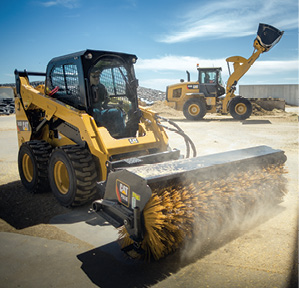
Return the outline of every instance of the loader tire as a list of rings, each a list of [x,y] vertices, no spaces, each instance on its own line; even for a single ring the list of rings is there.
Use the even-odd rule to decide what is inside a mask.
[[[96,165],[90,152],[86,149],[77,145],[67,145],[55,149],[50,156],[49,165],[49,179],[52,191],[55,196],[62,206],[79,206],[91,201],[96,193],[97,175]]]
[[[236,97],[232,99],[229,105],[229,111],[232,117],[237,120],[244,120],[250,117],[250,116],[252,112],[252,106],[249,100],[245,98],[241,97]]]
[[[190,98],[192,99],[187,100],[183,107],[183,112],[186,119],[191,120],[193,121],[202,119],[205,115],[207,110],[205,103],[200,99],[194,98]]]
[[[49,156],[51,152],[52,148],[48,142],[41,140],[31,140],[33,141],[26,142],[22,144],[19,150],[18,159],[18,166],[20,178],[22,183],[27,190],[33,193],[46,192],[50,190],[48,178],[48,164]]]

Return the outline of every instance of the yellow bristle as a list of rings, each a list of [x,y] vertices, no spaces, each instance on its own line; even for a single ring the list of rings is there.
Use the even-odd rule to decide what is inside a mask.
[[[228,213],[232,209],[232,205],[239,207],[240,211],[246,211],[261,199],[281,198],[286,192],[282,175],[286,173],[285,169],[283,165],[277,166],[273,165],[263,169],[237,173],[225,179],[221,179],[209,181],[189,181],[184,182],[164,188],[155,188],[150,199],[146,205],[143,212],[145,231],[144,237],[141,246],[145,253],[144,259],[149,259],[152,257],[157,260],[163,257],[181,247],[185,240],[191,238],[194,233],[199,233],[198,228],[207,231],[210,224],[220,227],[226,220],[227,215],[222,215],[221,211]],[[124,227],[119,228],[119,241],[121,246],[125,247],[133,243]],[[195,218],[198,223],[194,226]],[[270,197],[269,193],[274,193]]]

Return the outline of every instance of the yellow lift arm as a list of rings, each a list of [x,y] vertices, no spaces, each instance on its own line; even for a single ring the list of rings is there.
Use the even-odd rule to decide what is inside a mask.
[[[227,57],[226,61],[228,65],[230,76],[227,82],[226,89],[226,93],[225,97],[223,101],[223,113],[227,113],[228,104],[231,99],[235,96],[234,91],[236,90],[236,86],[238,82],[242,77],[250,68],[253,64],[259,57],[263,53],[269,51],[272,47],[278,43],[282,36],[284,32],[282,31],[276,40],[270,44],[265,41],[269,41],[269,39],[262,39],[261,29],[269,29],[267,32],[271,31],[273,28],[277,34],[277,29],[269,25],[264,24],[260,24],[260,29],[259,27],[258,35],[254,42],[253,47],[254,45],[254,50],[251,56],[247,59],[241,56],[237,56]],[[233,63],[233,68],[234,70],[232,74],[230,71],[230,63]],[[264,44],[263,40],[266,42]]]

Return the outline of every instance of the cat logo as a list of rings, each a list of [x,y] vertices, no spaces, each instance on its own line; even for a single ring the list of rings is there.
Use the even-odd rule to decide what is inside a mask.
[[[134,138],[129,138],[131,139],[128,139],[131,145],[132,144],[138,144],[138,142],[139,144],[138,139]]]
[[[197,84],[188,84],[187,87],[187,89],[199,89],[199,85]]]
[[[116,191],[117,197],[119,202],[127,207],[129,207],[130,191],[130,187],[128,185],[121,181],[117,179],[116,182]]]

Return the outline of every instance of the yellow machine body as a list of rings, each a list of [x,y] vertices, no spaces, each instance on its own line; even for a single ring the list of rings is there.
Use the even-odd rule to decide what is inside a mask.
[[[190,75],[187,70],[188,76],[187,82],[182,82],[168,86],[166,92],[166,99],[165,103],[176,110],[183,111],[185,116],[189,120],[198,120],[203,118],[206,113],[214,113],[219,112],[223,114],[230,113],[236,120],[242,120],[250,117],[252,110],[251,103],[246,99],[240,96],[235,95],[236,86],[238,82],[249,69],[262,53],[269,51],[280,39],[284,33],[273,27],[266,24],[260,24],[256,38],[253,43],[254,51],[250,57],[246,58],[239,56],[230,57],[226,59],[228,66],[230,75],[225,89],[221,79],[221,68],[197,68],[199,73],[197,82],[190,82]],[[230,62],[233,67],[233,72],[230,71]],[[209,79],[211,75],[214,79]],[[208,75],[208,80],[205,79]]]
[[[138,107],[137,86],[133,66],[137,59],[135,55],[122,53],[93,50],[87,50],[76,53],[54,58],[48,64],[46,73],[20,71],[16,70],[15,105],[19,147],[19,156],[18,161],[20,176],[23,183],[28,190],[35,192],[50,188],[63,206],[81,205],[91,200],[98,190],[97,183],[104,182],[110,171],[121,168],[176,159],[180,157],[178,150],[170,150],[168,143],[168,137],[155,112],[142,107]],[[34,87],[30,84],[29,76],[45,76],[45,84]]]
[[[208,219],[215,219],[214,209],[205,210],[211,196],[224,200],[225,210],[231,206],[230,199],[240,202],[239,191],[235,193],[230,186],[239,186],[244,179],[248,179],[250,185],[246,184],[241,196],[244,201],[242,208],[249,211],[253,202],[252,193],[259,185],[270,184],[261,188],[262,196],[275,201],[283,196],[284,190],[279,185],[286,157],[283,151],[262,146],[197,157],[195,145],[177,124],[160,116],[151,110],[138,106],[137,88],[138,84],[133,67],[138,57],[131,54],[93,50],[87,50],[55,58],[49,62],[45,73],[15,70],[16,81],[15,98],[16,119],[19,147],[18,166],[21,180],[26,189],[34,193],[51,190],[62,206],[77,206],[92,202],[93,210],[116,228],[121,228],[121,240],[124,252],[160,259],[178,248],[186,236],[191,237],[194,231],[193,224],[196,219],[206,218],[199,215],[210,211]],[[187,113],[195,116],[205,111],[215,111],[217,95],[221,89],[210,92],[208,98],[200,89],[199,82],[190,82],[167,88],[176,99],[184,98],[185,103],[182,107],[182,101],[176,101],[176,109],[183,109],[188,102]],[[170,149],[166,132],[167,128],[184,137],[186,145],[186,159],[192,149],[194,158],[185,160],[176,149]],[[236,69],[245,73],[250,63],[245,64],[242,58],[234,59]],[[44,84],[34,87],[29,80],[29,76],[45,76]],[[215,68],[206,68],[200,81],[213,85],[205,76],[214,76]],[[235,83],[228,82],[227,93],[233,94]],[[220,68],[216,68],[216,80],[220,82]],[[219,192],[227,186],[225,193]],[[255,58],[262,51],[258,50]],[[248,174],[248,169],[255,172]],[[174,127],[169,129],[168,124]],[[272,181],[273,175],[277,177]]]
[[[136,155],[142,155],[147,154],[150,149],[155,149],[159,152],[166,151],[168,147],[168,139],[167,135],[162,127],[157,125],[155,118],[156,113],[146,108],[140,108],[142,112],[141,122],[139,123],[138,136],[134,137],[117,139],[113,138],[105,127],[98,127],[93,117],[86,113],[72,107],[44,94],[44,85],[33,88],[26,77],[20,77],[21,85],[21,93],[23,101],[23,105],[18,97],[15,98],[16,116],[19,146],[28,141],[33,140],[45,140],[53,147],[58,147],[66,145],[75,145],[74,141],[61,133],[58,137],[53,137],[53,131],[49,130],[49,126],[45,125],[37,138],[32,135],[32,128],[29,120],[25,112],[32,110],[41,110],[45,115],[45,120],[56,119],[61,119],[68,123],[70,123],[78,129],[80,136],[80,140],[86,142],[91,153],[97,160],[100,168],[98,172],[98,181],[102,181],[106,179],[107,173],[106,163],[111,157],[119,154],[132,153]]]

